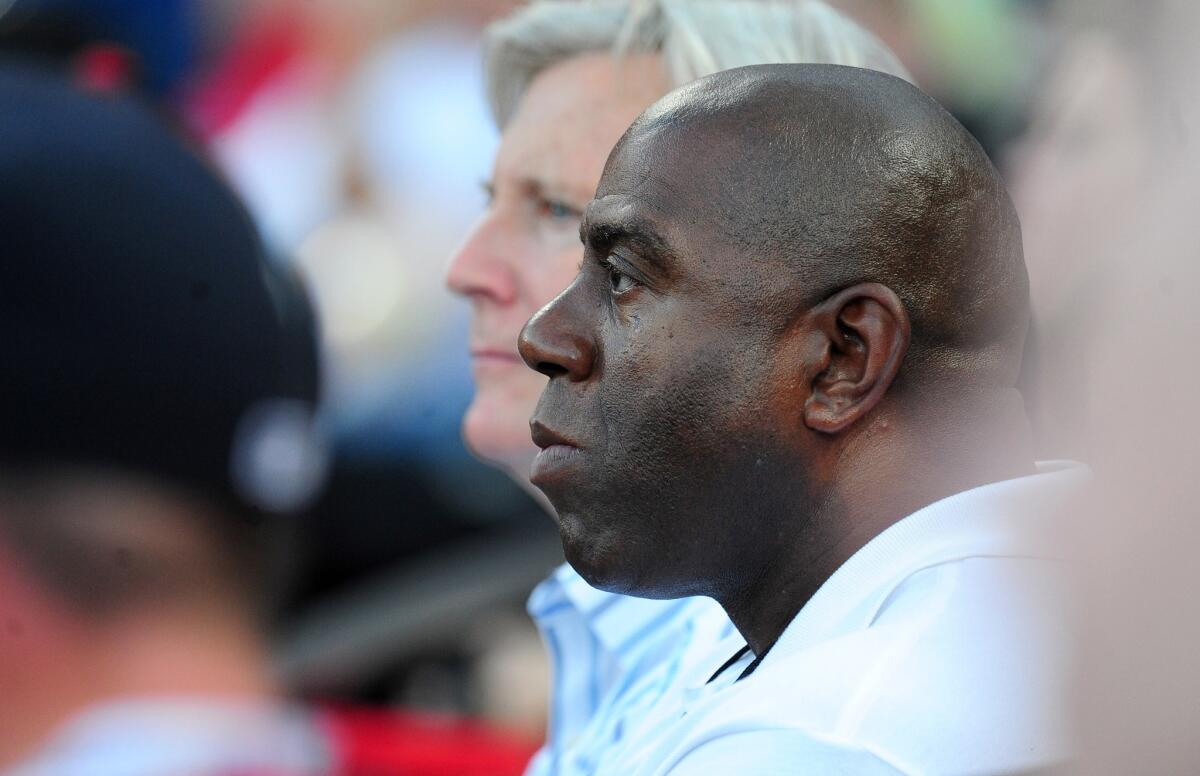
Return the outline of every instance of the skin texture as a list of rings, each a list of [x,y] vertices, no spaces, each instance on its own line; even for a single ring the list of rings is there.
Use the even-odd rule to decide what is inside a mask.
[[[534,79],[502,137],[489,188],[491,199],[488,209],[453,259],[446,280],[451,290],[470,299],[473,310],[470,343],[477,392],[463,422],[464,437],[477,456],[504,467],[517,482],[528,488],[529,466],[537,451],[530,441],[528,423],[544,381],[522,365],[515,343],[522,326],[537,310],[565,288],[579,268],[582,251],[578,238],[579,219],[594,190],[609,151],[636,116],[669,89],[658,56],[633,56],[619,62],[606,53],[573,57],[543,71]]]
[[[614,150],[581,225],[585,262],[571,286],[530,320],[521,335],[520,351],[527,364],[549,378],[531,425],[539,453],[531,478],[556,508],[567,558],[588,581],[600,588],[650,597],[709,595],[719,600],[757,655],[765,652],[821,583],[870,538],[917,508],[970,487],[1032,472],[1027,425],[1015,384],[1028,313],[1028,291],[1017,219],[1000,179],[978,145],[940,106],[902,80],[860,69],[815,65],[774,65],[726,71],[675,91],[641,115]]]

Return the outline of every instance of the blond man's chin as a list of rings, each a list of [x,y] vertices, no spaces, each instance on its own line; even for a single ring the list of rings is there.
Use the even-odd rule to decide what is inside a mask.
[[[477,396],[463,417],[462,432],[467,446],[474,456],[486,463],[504,471],[521,486],[532,491],[537,491],[529,483],[530,467],[538,451],[530,437],[527,414],[521,415],[522,410],[488,401],[486,397]]]

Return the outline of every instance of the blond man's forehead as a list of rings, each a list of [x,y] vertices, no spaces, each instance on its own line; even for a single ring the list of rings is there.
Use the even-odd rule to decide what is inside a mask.
[[[534,178],[548,185],[569,188],[571,194],[590,198],[609,152],[626,129],[641,112],[668,91],[668,78],[657,55],[636,55],[618,59],[606,53],[582,55],[565,60],[539,73],[523,96],[513,117],[503,134],[496,165],[496,177]]]

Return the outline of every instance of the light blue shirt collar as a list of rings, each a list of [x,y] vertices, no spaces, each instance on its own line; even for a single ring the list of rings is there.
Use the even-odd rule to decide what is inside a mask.
[[[586,621],[587,627],[610,657],[626,669],[632,668],[640,659],[649,635],[676,615],[685,616],[685,610],[694,605],[697,599],[656,600],[636,598],[602,591],[592,587],[568,564],[564,563],[535,589],[528,602],[529,615],[543,628],[564,617],[578,617]]]

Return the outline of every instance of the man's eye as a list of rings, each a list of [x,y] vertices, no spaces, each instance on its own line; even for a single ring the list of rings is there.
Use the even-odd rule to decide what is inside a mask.
[[[540,199],[537,204],[537,211],[540,216],[554,220],[565,220],[578,221],[582,215],[581,211],[565,203],[559,201],[548,199]]]
[[[611,292],[615,295],[620,295],[630,290],[636,286],[636,281],[629,276],[623,273],[610,262],[608,268]]]

